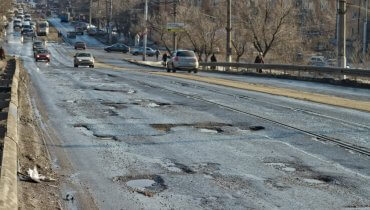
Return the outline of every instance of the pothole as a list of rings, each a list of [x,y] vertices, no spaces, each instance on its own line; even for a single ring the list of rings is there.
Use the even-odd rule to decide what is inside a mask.
[[[195,173],[190,167],[180,163],[175,162],[171,160],[165,160],[161,165],[169,171],[171,172],[178,173],[194,174]]]
[[[323,184],[326,182],[316,179],[306,178],[304,179],[303,180],[303,181],[309,184]]]
[[[266,128],[263,126],[251,126],[248,128],[252,131],[258,131],[263,130]]]
[[[118,140],[116,136],[109,135],[105,135],[95,134],[95,133],[92,135],[102,140],[112,140],[117,141]]]
[[[203,133],[215,134],[223,132],[224,131],[220,128],[210,129],[204,128],[199,129],[199,131]]]
[[[120,92],[129,94],[133,94],[137,92],[136,91],[132,89],[126,90],[117,89],[107,88],[99,88],[97,87],[92,89],[96,91],[107,92]]]
[[[107,102],[102,102],[101,104],[106,106],[111,107],[115,109],[122,109],[127,108],[127,105],[124,103]]]
[[[113,182],[116,182],[124,184],[128,187],[135,192],[142,194],[146,196],[151,197],[158,193],[159,193],[167,189],[167,187],[162,177],[158,175],[139,175],[137,176],[118,176],[113,178]]]
[[[215,134],[224,132],[225,131],[221,128],[224,127],[233,127],[231,126],[233,125],[224,123],[208,122],[204,122],[206,123],[201,123],[187,124],[183,123],[177,124],[150,124],[151,127],[159,131],[168,132],[170,132],[172,128],[177,127],[192,127],[198,129],[199,129],[200,132],[207,133],[211,133]]]
[[[91,131],[89,127],[87,126],[89,125],[81,124],[77,124],[73,126],[75,127],[73,128],[75,128],[84,134],[88,136],[93,136],[93,131]]]

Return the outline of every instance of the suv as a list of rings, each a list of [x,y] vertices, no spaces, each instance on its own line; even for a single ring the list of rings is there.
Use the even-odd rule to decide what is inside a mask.
[[[78,67],[77,68],[81,65],[88,66],[91,68],[94,68],[94,58],[91,53],[76,53],[74,57],[74,67]]]
[[[75,49],[76,50],[81,49],[85,50],[86,49],[86,45],[85,42],[78,42],[80,41],[74,43],[76,44],[74,45]]]
[[[179,50],[174,53],[173,53],[171,58],[170,59],[167,63],[167,72],[170,72],[172,69],[172,72],[176,72],[176,69],[187,69],[190,74],[192,70],[195,73],[197,73],[199,65],[199,63],[194,51],[184,50]]]

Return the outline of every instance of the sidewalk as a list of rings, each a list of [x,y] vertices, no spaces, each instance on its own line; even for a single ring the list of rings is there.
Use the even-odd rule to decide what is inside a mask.
[[[156,68],[165,69],[165,68],[162,64],[161,58],[157,61],[155,56],[151,57],[147,56],[146,59],[146,61],[142,61],[142,56],[136,56],[129,54],[124,54],[123,60],[124,60],[130,63],[135,64],[142,66],[152,67]]]

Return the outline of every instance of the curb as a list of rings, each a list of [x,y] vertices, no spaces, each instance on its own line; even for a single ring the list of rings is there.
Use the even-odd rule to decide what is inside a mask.
[[[9,105],[8,117],[7,122],[7,130],[6,135],[4,139],[4,148],[3,153],[1,173],[0,180],[0,209],[18,209],[17,173],[18,169],[18,93],[19,71],[19,61],[15,59],[16,65],[12,83],[11,94],[11,99]]]

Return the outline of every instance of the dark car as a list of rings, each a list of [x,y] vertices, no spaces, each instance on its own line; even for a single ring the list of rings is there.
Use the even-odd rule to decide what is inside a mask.
[[[128,45],[120,44],[116,44],[109,46],[104,49],[105,51],[110,52],[121,52],[126,53],[130,51],[130,47],[126,46]]]
[[[36,62],[40,60],[44,60],[48,62],[50,62],[50,54],[48,50],[44,49],[41,49],[36,51],[34,57],[35,55],[35,58]]]
[[[76,39],[76,33],[74,32],[67,32],[67,38],[74,39]]]
[[[81,49],[85,50],[86,48],[86,43],[84,42],[75,42],[75,45],[74,46],[76,50]]]
[[[41,41],[37,41],[39,40],[33,42],[33,50],[37,49],[38,48],[43,48],[44,46],[43,42]]]

